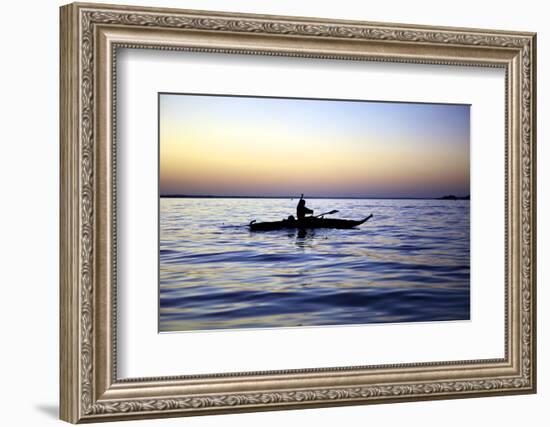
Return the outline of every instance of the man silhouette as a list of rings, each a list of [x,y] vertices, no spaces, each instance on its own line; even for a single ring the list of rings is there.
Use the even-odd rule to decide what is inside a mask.
[[[300,220],[304,219],[306,216],[306,214],[313,214],[313,210],[306,207],[306,201],[303,199],[304,195],[302,194],[297,206],[297,219]]]

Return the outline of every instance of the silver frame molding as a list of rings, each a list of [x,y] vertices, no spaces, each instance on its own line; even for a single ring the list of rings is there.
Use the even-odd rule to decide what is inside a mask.
[[[60,66],[61,211],[60,224],[60,418],[71,423],[347,405],[528,393],[536,392],[536,127],[535,104],[536,37],[534,33],[345,21],[77,3],[61,7]],[[506,87],[502,89],[506,102],[506,149],[505,258],[505,357],[501,359],[372,366],[360,366],[161,378],[117,379],[116,363],[116,60],[118,48],[185,50],[233,54],[272,55],[351,60],[498,67],[506,70]]]

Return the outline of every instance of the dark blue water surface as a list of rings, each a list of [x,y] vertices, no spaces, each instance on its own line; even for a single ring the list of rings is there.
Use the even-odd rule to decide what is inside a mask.
[[[253,219],[261,221],[279,220],[295,213],[296,200],[284,199],[162,198],[160,202],[160,331],[167,331],[303,326],[453,320],[470,319],[470,201],[426,200],[310,199],[307,204],[318,213],[338,209],[337,218],[360,219],[371,213],[375,216],[357,229],[344,230],[318,229],[300,233],[293,231],[250,232],[246,225]]]

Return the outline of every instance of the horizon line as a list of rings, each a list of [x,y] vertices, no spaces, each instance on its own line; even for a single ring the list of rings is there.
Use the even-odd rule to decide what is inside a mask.
[[[308,199],[375,199],[396,200],[400,199],[407,200],[436,200],[450,197],[454,197],[457,199],[470,199],[470,194],[463,196],[458,196],[451,194],[441,196],[437,197],[433,196],[434,197],[393,196],[316,196],[308,196],[303,198]],[[274,196],[261,196],[253,195],[255,196],[237,195],[198,195],[176,194],[160,194],[159,198],[223,198],[246,199],[290,199],[301,198],[297,196],[282,195]]]

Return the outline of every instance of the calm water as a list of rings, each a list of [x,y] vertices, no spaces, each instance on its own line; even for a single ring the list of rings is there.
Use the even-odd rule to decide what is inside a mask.
[[[303,235],[295,231],[250,232],[246,225],[253,219],[260,221],[279,220],[295,213],[296,199],[174,199],[162,198],[160,202],[160,331],[167,331],[356,324],[390,322],[407,322],[470,319],[470,242],[470,201],[309,199],[307,205],[318,213],[338,209],[337,218],[360,219],[373,212],[374,217],[357,229],[345,230],[317,229]]]

